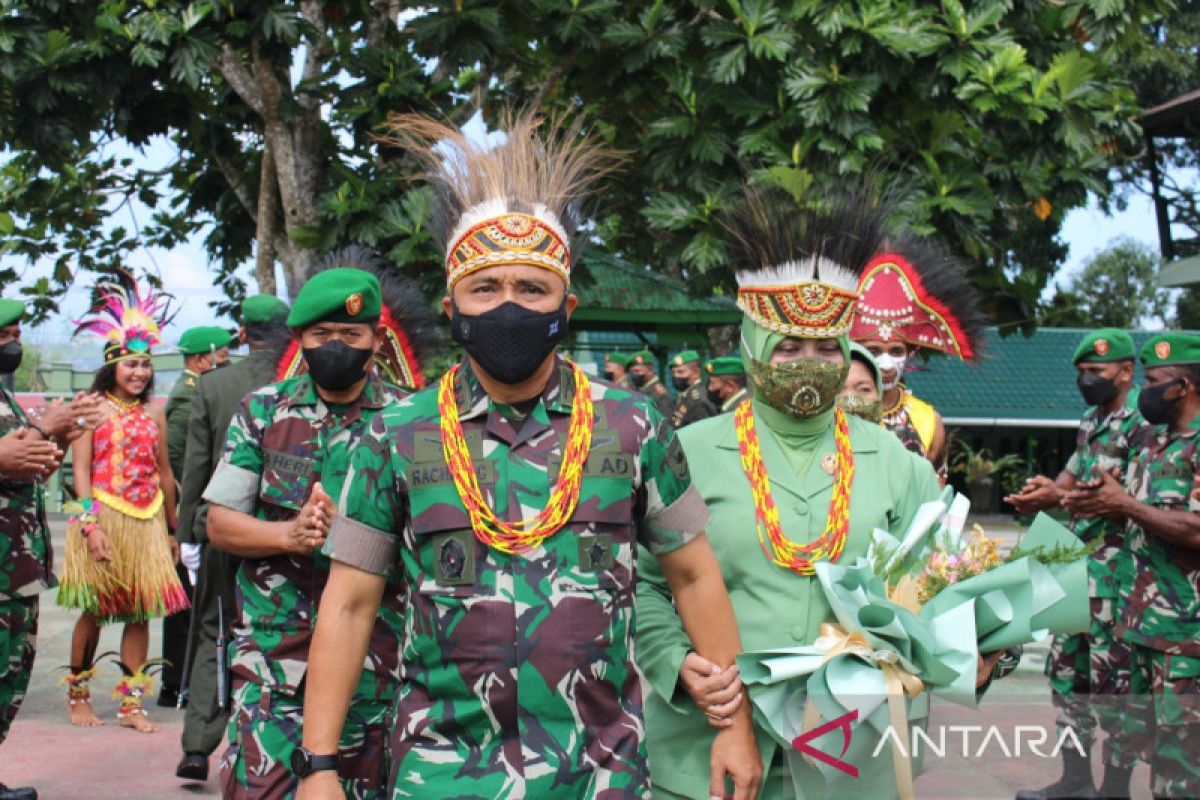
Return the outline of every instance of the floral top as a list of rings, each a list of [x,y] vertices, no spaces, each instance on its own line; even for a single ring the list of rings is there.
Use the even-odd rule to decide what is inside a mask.
[[[158,472],[158,426],[140,403],[128,409],[119,409],[105,420],[96,431],[93,438],[92,486],[94,499],[116,510],[139,519],[148,519],[154,516],[161,507],[163,499]]]

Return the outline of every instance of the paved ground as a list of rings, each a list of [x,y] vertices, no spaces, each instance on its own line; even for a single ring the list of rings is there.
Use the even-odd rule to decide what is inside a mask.
[[[149,736],[116,726],[116,702],[108,695],[118,676],[114,667],[102,672],[93,685],[96,710],[110,723],[94,731],[72,728],[66,715],[60,665],[66,664],[74,615],[56,607],[52,591],[43,596],[40,645],[30,693],[6,743],[0,749],[0,780],[14,786],[35,785],[44,800],[109,800],[186,798],[217,795],[215,757],[208,784],[183,784],[174,777],[183,712],[151,706],[152,715],[165,729]],[[925,771],[917,780],[917,796],[924,798],[1011,798],[1017,788],[1045,785],[1058,777],[1059,761],[1030,754],[1028,744],[1037,734],[1026,733],[1021,757],[1015,755],[1015,726],[1039,726],[1050,733],[1042,752],[1050,751],[1054,742],[1054,716],[1042,670],[1047,642],[1029,647],[1018,673],[995,686],[979,710],[935,703],[929,726],[935,741],[941,731],[946,730],[945,757],[928,756]],[[991,534],[1001,536],[1009,546],[1015,543],[1020,531],[1008,520],[993,518],[980,520]],[[1143,764],[1135,773],[1135,798],[1148,798],[1148,770]],[[120,634],[119,627],[104,630],[100,651],[117,647]],[[61,541],[65,525],[59,519],[54,524],[56,554],[62,552]],[[151,654],[158,654],[159,625],[154,624]],[[983,742],[991,725],[995,725],[1002,739]]]

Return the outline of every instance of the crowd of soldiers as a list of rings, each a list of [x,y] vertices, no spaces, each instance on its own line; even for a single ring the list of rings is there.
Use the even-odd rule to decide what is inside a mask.
[[[241,305],[239,337],[250,357],[220,369],[230,342],[220,329],[189,331],[179,341],[188,368],[167,399],[168,443],[180,480],[181,574],[193,588],[191,617],[166,620],[164,654],[179,670],[165,675],[164,702],[187,701],[179,778],[206,780],[209,757],[227,738],[219,775],[224,797],[620,797],[661,796],[791,797],[778,755],[764,759],[732,661],[743,646],[721,566],[703,533],[710,518],[684,453],[717,418],[746,420],[771,409],[756,408],[748,368],[763,373],[779,339],[814,352],[837,369],[796,371],[804,399],[828,413],[847,378],[852,348],[842,346],[857,295],[838,298],[840,328],[809,320],[810,338],[743,327],[743,348],[755,361],[683,350],[667,362],[675,394],[663,385],[654,353],[607,354],[602,382],[555,353],[577,299],[569,291],[569,207],[550,202],[578,194],[537,183],[511,185],[512,208],[461,183],[472,170],[535,162],[504,155],[535,140],[531,120],[515,119],[509,145],[485,153],[444,125],[413,117],[397,127],[428,165],[449,217],[444,309],[466,358],[424,389],[420,367],[433,325],[389,290],[388,267],[355,251],[333,253],[299,290],[290,308],[273,296],[250,297]],[[1090,735],[1098,723],[1108,734],[1103,782],[1094,787],[1089,758],[1066,749],[1062,779],[1021,797],[1128,797],[1133,764],[1150,759],[1156,797],[1193,796],[1200,788],[1195,746],[1200,721],[1200,503],[1193,493],[1200,426],[1200,338],[1173,332],[1154,337],[1137,354],[1127,333],[1105,329],[1086,336],[1075,357],[1080,392],[1092,408],[1081,424],[1077,452],[1059,477],[1034,477],[1007,500],[1021,512],[1065,507],[1081,539],[1099,543],[1090,560],[1092,626],[1087,632],[1055,640],[1047,668],[1062,723]],[[1,389],[0,393],[0,742],[17,711],[32,669],[38,593],[54,583],[40,481],[61,462],[62,450],[102,412],[84,395],[29,415]],[[903,464],[924,494],[893,487],[911,511],[935,486],[946,448],[941,418],[904,389],[901,378],[913,341],[890,353],[891,326],[859,335],[868,403],[917,459],[872,424],[851,425],[865,447],[858,479],[886,483],[887,464]],[[711,751],[670,764],[648,762],[639,665],[634,662],[634,575],[653,574],[683,643],[655,690],[673,714],[693,702],[711,726]],[[12,374],[20,360],[21,303],[0,300],[0,374]],[[439,178],[438,141],[459,146],[465,162]],[[569,180],[604,171],[597,155],[576,151]],[[806,460],[828,493],[838,463],[831,455]],[[0,800],[35,799],[34,790],[0,787]],[[967,358],[966,338],[947,334],[945,348]],[[990,682],[994,663],[981,654],[978,687]],[[1133,379],[1137,356],[1146,374],[1140,393]],[[1095,696],[1130,699],[1110,706],[1086,702]]]

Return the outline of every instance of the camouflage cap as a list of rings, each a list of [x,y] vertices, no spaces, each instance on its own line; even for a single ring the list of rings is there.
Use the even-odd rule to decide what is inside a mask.
[[[1079,344],[1073,356],[1073,363],[1078,365],[1082,361],[1100,363],[1133,360],[1135,356],[1134,342],[1128,333],[1120,329],[1111,327],[1096,330],[1086,335]]]
[[[709,375],[713,376],[730,375],[745,375],[745,370],[744,365],[740,357],[734,356],[725,356],[723,357],[718,357],[708,360],[705,365],[705,372]]]
[[[0,298],[0,327],[8,326],[19,323],[25,312],[26,307],[25,303],[14,299]]]
[[[1200,336],[1174,332],[1158,335],[1147,341],[1140,351],[1140,359],[1144,367],[1149,368],[1165,366],[1200,364]]]
[[[214,326],[201,326],[188,329],[179,337],[179,351],[185,355],[195,355],[207,353],[213,350],[229,346],[232,338],[228,331],[220,327]]]
[[[671,362],[671,367],[683,366],[690,363],[699,363],[701,359],[698,351],[689,349],[690,350],[684,350],[675,355]]]
[[[638,366],[642,365],[653,366],[656,364],[656,359],[653,353],[648,350],[644,350],[632,354],[629,358],[628,366]]]
[[[246,298],[241,305],[241,322],[245,325],[254,325],[275,322],[283,322],[289,312],[288,305],[274,295],[264,294],[258,294]]]
[[[321,271],[308,280],[299,291],[287,320],[287,326],[291,328],[301,328],[321,321],[374,324],[380,319],[382,304],[380,282],[376,276],[364,270],[342,267]]]
[[[605,360],[617,365],[624,367],[628,367],[631,360],[631,355],[613,352],[605,355]]]

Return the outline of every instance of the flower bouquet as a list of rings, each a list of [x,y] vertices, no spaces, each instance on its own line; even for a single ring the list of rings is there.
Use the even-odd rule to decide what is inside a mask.
[[[931,693],[965,705],[975,705],[978,655],[1034,641],[1049,633],[1064,634],[1087,629],[1089,617],[1086,558],[1090,549],[1050,517],[1039,514],[1019,547],[1005,557],[981,529],[966,537],[962,534],[970,502],[947,489],[938,500],[923,504],[902,537],[876,529],[867,557],[844,563],[818,562],[815,573],[835,615],[811,645],[748,652],[736,659],[759,720],[786,749],[795,781],[816,769],[829,788],[851,774],[856,780],[844,788],[862,796],[913,796],[910,729],[926,719]],[[873,760],[885,738],[890,739],[894,769],[860,777],[851,766]],[[812,785],[799,796],[812,795]]]

